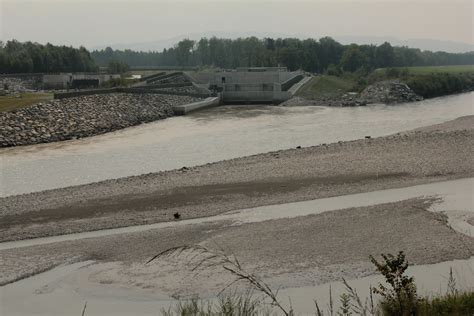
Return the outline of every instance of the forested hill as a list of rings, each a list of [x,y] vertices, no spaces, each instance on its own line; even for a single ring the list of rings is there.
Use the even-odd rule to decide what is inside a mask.
[[[27,42],[22,43],[15,40],[4,43],[0,41],[0,73],[31,73],[64,72],[88,72],[97,71],[98,67],[88,51],[84,47],[76,48],[65,46],[57,46],[50,44],[42,45],[37,43]]]
[[[378,46],[370,45],[343,45],[328,36],[317,40],[311,39],[301,40],[292,38],[280,39],[267,38],[261,39],[254,37],[234,39],[235,40],[214,38],[203,38],[198,41],[182,40],[173,47],[159,52],[139,52],[128,50],[114,50],[109,47],[103,50],[93,51],[91,55],[99,65],[106,66],[110,60],[120,60],[131,66],[213,66],[227,68],[263,66],[286,66],[291,70],[302,69],[312,72],[324,72],[330,65],[340,68],[345,71],[355,71],[361,69],[369,71],[381,67],[443,65],[457,65],[474,64],[474,52],[458,53],[434,52],[405,47],[392,47],[388,42]]]

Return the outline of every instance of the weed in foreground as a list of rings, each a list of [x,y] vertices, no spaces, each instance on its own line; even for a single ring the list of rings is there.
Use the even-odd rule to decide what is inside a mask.
[[[150,259],[147,263],[149,263],[159,258],[174,256],[178,256],[186,251],[192,255],[189,260],[189,264],[193,266],[191,270],[195,271],[199,269],[220,267],[234,276],[234,280],[229,283],[220,291],[219,295],[223,294],[225,290],[238,283],[244,283],[254,290],[262,294],[270,301],[270,305],[279,310],[286,316],[290,316],[294,314],[292,308],[284,308],[277,298],[278,291],[273,291],[270,286],[257,276],[246,271],[235,256],[228,255],[223,251],[212,250],[202,246],[196,245],[194,246],[184,246],[171,248],[160,253]],[[180,314],[183,315],[202,315],[200,314]],[[226,315],[245,315],[243,314],[223,314]],[[212,314],[202,314],[205,315],[214,315]]]
[[[392,288],[379,284],[377,288],[373,288],[373,292],[382,296],[381,307],[385,315],[397,315],[401,316],[410,315],[416,315],[417,303],[417,295],[416,286],[414,282],[414,278],[406,276],[405,272],[408,267],[408,263],[403,252],[400,252],[396,257],[390,254],[387,255],[381,254],[384,261],[379,263],[373,256],[369,256],[372,262],[380,273],[384,276],[385,280]]]
[[[335,311],[332,289],[329,289],[329,303],[325,312],[315,300],[315,316],[350,316],[354,315],[369,316],[446,316],[450,315],[457,316],[474,315],[474,291],[460,292],[456,286],[456,282],[451,269],[448,280],[448,289],[446,294],[433,297],[418,297],[414,278],[406,275],[408,264],[404,253],[400,251],[397,256],[381,254],[383,261],[379,262],[372,255],[370,259],[377,269],[385,278],[386,285],[380,283],[376,288],[370,287],[369,297],[363,302],[355,289],[344,279],[342,280],[347,291],[339,296],[340,304],[339,308]],[[183,246],[169,249],[150,259],[148,263],[163,257],[178,256],[186,252],[191,255],[190,263],[193,271],[203,268],[221,267],[235,277],[218,295],[219,300],[217,304],[203,301],[196,297],[185,301],[178,301],[174,310],[169,309],[161,312],[167,316],[179,315],[186,316],[197,315],[201,316],[222,315],[276,315],[278,311],[284,315],[294,315],[293,307],[285,308],[277,297],[279,291],[273,291],[270,286],[257,276],[245,271],[235,256],[229,256],[223,251],[214,251],[202,246]],[[236,291],[229,293],[224,291],[239,282],[249,285],[254,292],[250,291],[244,294],[240,294]],[[380,300],[376,304],[372,294],[380,295]],[[263,299],[256,299],[254,293],[263,294]]]

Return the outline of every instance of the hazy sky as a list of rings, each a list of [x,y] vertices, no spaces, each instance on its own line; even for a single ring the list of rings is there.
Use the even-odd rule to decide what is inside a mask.
[[[397,37],[402,39],[425,38],[473,43],[473,0],[457,0],[433,1],[413,0],[392,1],[384,0],[344,1],[340,0],[324,1],[300,1],[294,0],[264,1],[222,0],[218,1],[196,0],[179,1],[109,0],[0,0],[1,37],[3,41],[14,38],[23,41],[51,42],[57,44],[100,46],[106,44],[144,42],[164,39],[191,33],[205,33],[211,35],[212,31],[227,32],[246,32],[269,33],[313,37],[318,38],[325,35],[336,36],[378,36]]]

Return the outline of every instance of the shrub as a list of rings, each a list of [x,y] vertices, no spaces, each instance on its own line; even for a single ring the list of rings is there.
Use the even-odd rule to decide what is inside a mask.
[[[333,64],[330,64],[327,69],[326,72],[327,75],[336,76],[340,76],[342,73],[341,68]]]
[[[434,74],[422,75],[416,75],[408,79],[406,83],[414,92],[426,98],[434,97],[467,91],[471,91],[474,90],[474,73],[461,73],[457,74],[441,73],[432,73]]]
[[[331,286],[329,290],[329,301],[327,313],[323,311],[315,300],[315,315],[320,316],[347,316],[351,315],[372,316],[455,316],[474,315],[474,291],[459,292],[456,288],[456,284],[451,270],[448,282],[448,292],[444,295],[419,298],[417,294],[414,278],[405,274],[408,267],[408,263],[403,252],[399,252],[397,256],[389,254],[382,254],[383,261],[379,262],[370,255],[370,259],[377,269],[384,277],[390,287],[380,284],[375,288],[370,287],[370,296],[364,302],[353,288],[342,278],[347,291],[340,295],[340,307],[335,310],[333,304]],[[216,251],[200,246],[182,246],[166,250],[150,259],[148,263],[162,257],[179,256],[184,253],[191,258],[189,262],[195,271],[204,267],[211,268],[221,267],[236,278],[223,289],[241,281],[255,291],[240,294],[236,291],[229,293],[219,292],[219,303],[214,303],[203,301],[196,297],[183,301],[178,301],[174,309],[163,310],[162,314],[167,316],[180,315],[186,316],[197,315],[203,316],[212,315],[278,315],[277,312],[284,315],[293,316],[294,312],[291,306],[287,308],[280,302],[276,292],[257,276],[246,272],[235,257],[226,255],[223,251]],[[378,305],[374,304],[373,293],[380,295],[381,299]],[[263,295],[261,299],[255,299],[258,293]]]
[[[394,316],[416,315],[417,301],[417,297],[416,286],[414,282],[414,278],[406,276],[405,272],[408,267],[408,263],[403,252],[400,252],[396,257],[390,254],[386,255],[382,254],[383,262],[379,263],[375,258],[371,256],[370,259],[380,273],[384,276],[385,280],[392,288],[388,288],[380,283],[377,287],[373,289],[373,292],[382,296],[382,300],[380,304],[385,315],[389,316],[393,315]]]

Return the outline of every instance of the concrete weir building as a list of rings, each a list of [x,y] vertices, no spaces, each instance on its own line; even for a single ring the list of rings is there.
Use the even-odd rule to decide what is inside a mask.
[[[101,84],[110,80],[120,78],[120,74],[110,74],[88,73],[61,73],[59,74],[44,74],[42,78],[42,85],[44,89],[62,89],[73,88],[71,89],[80,88],[98,88]]]
[[[300,71],[290,72],[284,67],[270,67],[266,68],[260,67],[254,67],[250,68],[238,68],[234,70],[227,70],[212,72],[194,72],[186,74],[192,82],[198,86],[215,91],[220,92],[222,96],[222,102],[227,104],[236,103],[271,103],[278,104],[290,98],[295,92],[296,85],[305,79],[304,73]]]

